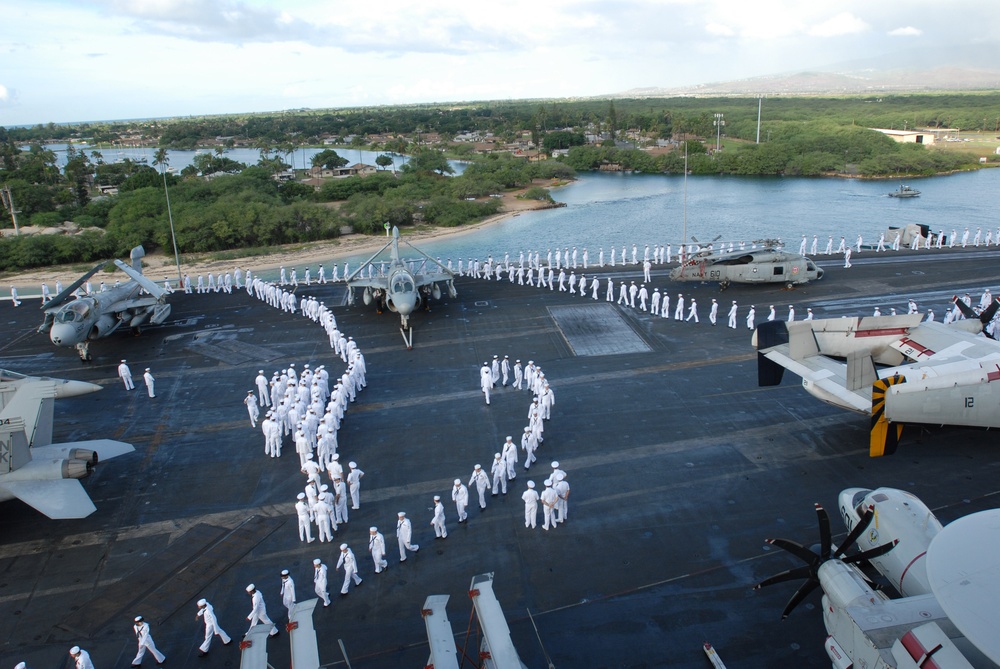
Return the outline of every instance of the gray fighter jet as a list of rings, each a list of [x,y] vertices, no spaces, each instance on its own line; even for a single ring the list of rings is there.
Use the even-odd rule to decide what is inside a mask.
[[[412,348],[412,330],[409,325],[409,316],[422,304],[427,305],[429,298],[440,299],[442,294],[440,283],[445,283],[450,297],[458,296],[453,284],[454,274],[438,261],[403,240],[414,251],[423,257],[411,262],[413,268],[399,256],[399,228],[393,227],[391,240],[347,277],[348,291],[348,304],[355,304],[355,288],[364,287],[363,300],[366,305],[375,303],[379,312],[386,308],[399,314],[401,319],[400,331],[407,349]],[[388,262],[375,262],[386,249],[390,249],[391,256]]]
[[[125,323],[136,334],[142,325],[162,323],[170,314],[171,306],[166,303],[167,290],[142,275],[141,259],[146,255],[141,245],[131,250],[132,266],[115,259],[115,265],[129,276],[131,280],[102,292],[78,296],[78,288],[106,264],[102,262],[41,307],[45,312],[45,320],[38,329],[38,333],[47,333],[55,346],[75,347],[82,361],[90,361],[89,345],[91,341],[109,335]]]
[[[78,480],[89,475],[98,462],[134,451],[133,445],[106,439],[51,444],[55,399],[79,396],[101,390],[100,386],[88,382],[26,376],[0,369],[0,502],[18,498],[50,518],[57,519],[84,518],[97,509]]]

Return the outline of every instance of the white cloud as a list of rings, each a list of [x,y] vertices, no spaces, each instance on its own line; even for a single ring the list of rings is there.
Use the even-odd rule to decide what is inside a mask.
[[[888,32],[888,36],[919,36],[924,33],[921,29],[911,26],[897,28]]]
[[[9,99],[9,91],[4,85],[0,84],[0,103],[6,103]]]
[[[737,33],[729,26],[713,22],[711,22],[705,26],[705,31],[711,35],[722,37],[732,37]]]
[[[864,33],[871,29],[870,25],[863,20],[848,12],[844,12],[819,24],[812,26],[807,32],[810,36],[821,37],[835,37],[844,35]]]

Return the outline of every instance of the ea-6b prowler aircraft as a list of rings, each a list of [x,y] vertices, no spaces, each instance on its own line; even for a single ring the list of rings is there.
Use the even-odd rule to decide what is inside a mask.
[[[52,444],[54,399],[79,396],[101,390],[100,386],[86,382],[26,376],[0,369],[0,502],[18,498],[52,519],[84,518],[97,510],[78,480],[89,475],[97,462],[135,451],[131,444],[105,439]]]
[[[1000,427],[1000,343],[981,334],[1000,306],[996,299],[978,315],[960,299],[952,299],[966,318],[949,324],[924,321],[922,314],[786,322],[772,321],[759,325],[752,339],[758,351],[758,382],[760,386],[778,385],[786,368],[802,378],[802,388],[815,397],[834,406],[870,415],[870,456],[876,457],[895,452],[905,423],[978,427]]]
[[[53,345],[76,348],[82,361],[90,361],[89,345],[91,341],[109,335],[126,323],[136,334],[140,327],[147,324],[160,325],[170,314],[171,306],[166,303],[167,291],[142,274],[141,259],[146,256],[143,247],[137,246],[131,250],[131,266],[119,260],[115,260],[115,265],[130,277],[129,281],[101,292],[75,297],[76,290],[107,263],[99,264],[41,307],[45,312],[45,319],[38,329],[39,334],[47,332]]]
[[[820,527],[819,553],[788,539],[768,539],[768,543],[782,548],[806,563],[761,581],[754,589],[786,581],[804,581],[783,610],[783,619],[817,587],[822,588],[823,621],[828,632],[825,647],[834,669],[865,667],[869,669],[969,669],[1000,665],[1000,611],[996,604],[1000,597],[1000,508],[965,516],[944,527],[925,504],[908,492],[890,488],[867,489],[853,488],[840,492],[839,511],[849,532],[839,547],[832,544],[829,516],[820,504],[815,505]],[[860,566],[868,562],[893,588],[896,598],[873,586]],[[847,556],[855,542],[860,552]]]
[[[412,330],[409,325],[409,317],[422,303],[426,305],[429,298],[441,299],[441,282],[446,284],[449,297],[453,298],[458,295],[453,283],[454,274],[439,262],[404,240],[409,247],[421,256],[419,267],[414,271],[400,258],[399,251],[400,238],[398,228],[394,226],[392,230],[392,238],[378,251],[347,277],[348,291],[348,305],[355,302],[354,289],[364,287],[363,299],[366,306],[375,301],[380,314],[384,307],[399,314],[401,319],[400,331],[407,349],[412,348]],[[374,262],[386,249],[390,249],[391,257],[387,264]]]
[[[670,272],[670,280],[685,282],[718,282],[723,290],[733,283],[784,283],[788,289],[823,277],[823,270],[818,268],[812,260],[802,255],[790,253],[772,246],[743,251],[704,250],[694,253]]]

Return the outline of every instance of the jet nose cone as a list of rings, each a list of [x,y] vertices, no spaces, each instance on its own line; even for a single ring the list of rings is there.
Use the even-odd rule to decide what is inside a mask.
[[[416,303],[416,293],[399,293],[393,296],[392,301],[398,313],[404,316],[410,315],[414,310]]]
[[[72,380],[60,380],[56,385],[56,398],[65,398],[78,396],[94,392],[101,390],[101,386],[87,382]]]
[[[66,346],[75,344],[75,332],[71,325],[63,323],[58,323],[53,325],[50,331],[50,339],[52,343],[58,346]]]

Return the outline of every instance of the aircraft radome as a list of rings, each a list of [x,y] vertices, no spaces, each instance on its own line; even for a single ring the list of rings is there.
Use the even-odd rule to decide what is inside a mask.
[[[783,619],[817,587],[822,588],[823,619],[828,635],[824,646],[834,668],[866,667],[870,669],[908,668],[969,669],[976,667],[995,667],[1000,660],[1000,637],[995,632],[1000,619],[995,605],[1000,593],[1000,508],[971,514],[943,527],[927,506],[911,493],[891,488],[865,489],[854,488],[841,491],[839,510],[849,532],[838,548],[832,544],[829,517],[821,505],[815,505],[820,527],[819,553],[788,539],[767,540],[801,559],[805,564],[761,581],[754,589],[786,581],[804,580],[783,610]],[[867,562],[892,586],[894,598],[883,588],[874,588],[860,567]],[[855,542],[862,552],[845,555]]]

